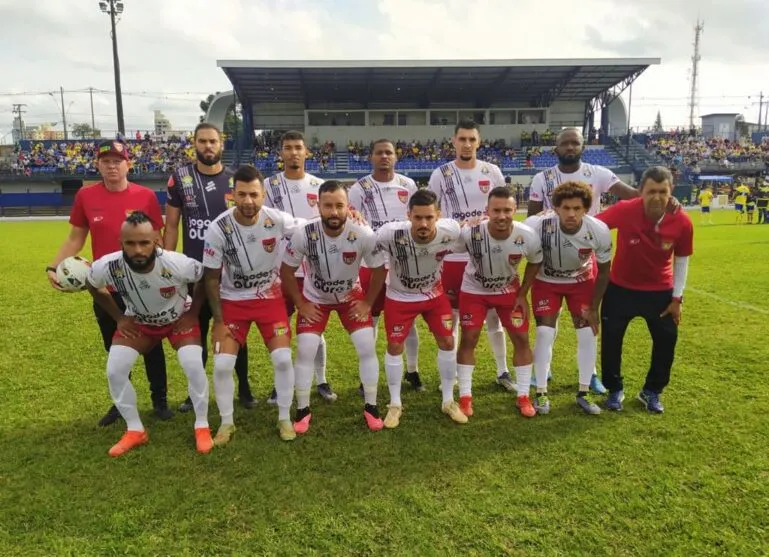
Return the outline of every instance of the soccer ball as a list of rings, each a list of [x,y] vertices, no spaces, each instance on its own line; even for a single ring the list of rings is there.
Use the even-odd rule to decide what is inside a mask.
[[[80,256],[72,256],[65,259],[57,266],[56,275],[57,281],[64,290],[71,292],[78,292],[86,289],[86,281],[91,265],[90,261]]]

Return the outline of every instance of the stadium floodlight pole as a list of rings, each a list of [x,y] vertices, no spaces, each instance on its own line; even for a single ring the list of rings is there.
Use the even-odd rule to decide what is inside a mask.
[[[124,9],[124,2],[120,0],[99,0],[99,6],[102,12],[110,15],[111,23],[111,32],[113,52],[113,62],[115,82],[115,88],[118,126],[118,130],[121,135],[125,137],[125,131],[123,111],[119,61],[116,32],[116,25],[115,16],[121,14]]]

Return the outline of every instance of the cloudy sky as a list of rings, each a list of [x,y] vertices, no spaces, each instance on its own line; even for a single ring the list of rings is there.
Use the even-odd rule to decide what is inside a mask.
[[[749,121],[757,120],[759,91],[769,95],[769,0],[719,0],[707,6],[693,0],[535,0],[125,0],[125,11],[118,26],[126,130],[152,128],[153,110],[162,110],[175,128],[190,129],[198,121],[200,100],[210,92],[229,89],[229,83],[215,62],[220,59],[479,59],[629,57],[660,57],[663,63],[642,74],[633,89],[632,126],[651,126],[659,108],[665,127],[688,123],[687,100],[694,25],[698,16],[705,21],[699,89],[701,114],[717,111],[744,113]],[[97,0],[0,0],[0,33],[3,54],[0,58],[0,137],[4,143],[10,139],[12,103],[25,103],[27,125],[61,121],[58,88],[63,87],[68,124],[90,121],[89,94],[70,92],[92,88],[109,92],[93,94],[96,126],[104,131],[116,129],[112,59],[108,16],[100,12]]]

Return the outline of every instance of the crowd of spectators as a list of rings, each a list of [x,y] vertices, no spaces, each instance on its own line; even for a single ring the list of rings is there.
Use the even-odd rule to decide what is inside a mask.
[[[731,140],[719,137],[705,138],[687,131],[680,131],[646,137],[646,148],[670,164],[677,166],[682,166],[689,170],[697,172],[699,167],[704,164],[714,164],[726,169],[735,163],[752,162],[769,162],[769,143],[765,138],[761,145],[757,145],[747,139]]]
[[[263,172],[282,171],[284,168],[284,164],[280,157],[280,147],[281,133],[266,131],[255,138],[253,154],[254,165]],[[334,141],[327,141],[321,144],[314,140],[307,150],[307,156],[305,168],[308,172],[323,172],[335,169],[335,151],[336,147]]]

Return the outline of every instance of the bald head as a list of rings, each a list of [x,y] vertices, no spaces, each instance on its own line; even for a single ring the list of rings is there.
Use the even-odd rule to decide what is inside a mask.
[[[562,129],[556,136],[556,146],[555,151],[561,166],[578,166],[584,149],[584,139],[580,130],[573,127]]]

